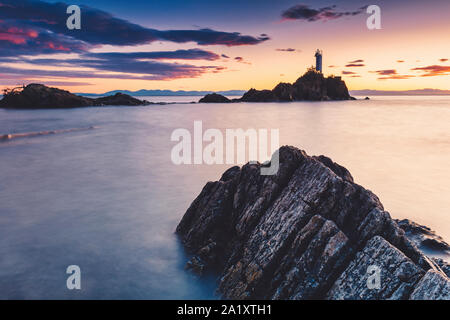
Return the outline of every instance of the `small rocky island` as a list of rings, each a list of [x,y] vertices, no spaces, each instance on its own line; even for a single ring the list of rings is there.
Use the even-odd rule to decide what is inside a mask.
[[[351,97],[345,83],[340,77],[334,76],[325,77],[322,73],[310,68],[307,72],[293,83],[279,83],[273,90],[261,90],[251,89],[240,98],[231,100],[219,94],[209,94],[198,101],[201,103],[214,103],[237,102],[279,102],[302,101],[318,101],[341,100],[354,100],[355,98]]]
[[[384,209],[377,196],[370,191],[355,183],[349,171],[324,156],[309,156],[303,151],[293,147],[286,146],[279,149],[280,166],[276,175],[266,176],[260,174],[261,164],[249,163],[241,167],[232,167],[223,174],[219,181],[208,182],[184,215],[176,230],[186,249],[193,255],[185,267],[198,274],[213,273],[218,275],[218,294],[225,299],[444,299],[450,299],[449,266],[441,259],[433,259],[427,256],[416,246],[424,241],[448,255],[450,247],[438,237],[434,237],[429,229],[406,220],[395,222]],[[380,288],[369,288],[368,283],[370,271],[373,266],[380,269]]]
[[[151,104],[149,102],[140,100],[132,97],[126,94],[116,93],[116,95],[97,98],[89,98],[76,95],[64,90],[50,87],[40,84],[30,84],[26,86],[9,90],[5,90],[3,98],[0,102],[0,108],[29,109],[50,109],[70,108],[94,106],[138,106]]]

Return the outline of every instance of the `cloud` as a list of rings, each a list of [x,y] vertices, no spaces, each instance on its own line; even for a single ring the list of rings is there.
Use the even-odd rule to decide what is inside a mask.
[[[301,50],[299,50],[292,48],[280,48],[276,49],[276,51],[285,52],[301,52]]]
[[[344,66],[347,67],[362,67],[366,65],[362,63],[365,61],[362,59],[355,59],[357,60],[350,61]]]
[[[215,66],[195,66],[187,64],[162,62],[161,60],[216,60],[221,57],[213,52],[199,49],[190,49],[186,50],[143,52],[106,52],[98,53],[88,52],[79,54],[79,58],[64,59],[56,58],[28,58],[24,57],[16,58],[6,57],[0,58],[0,62],[12,63],[17,62],[30,64],[38,66],[67,67],[89,68],[94,71],[84,72],[77,71],[71,72],[48,71],[37,69],[29,71],[20,68],[1,68],[2,72],[12,75],[28,75],[46,77],[76,77],[95,78],[97,74],[99,78],[136,79],[155,80],[165,80],[190,77],[197,77],[205,73],[211,72],[216,73],[225,69],[223,67]],[[112,75],[102,74],[101,72],[117,72]]]
[[[403,60],[397,60],[398,63],[403,63],[405,61]]]
[[[233,59],[236,60],[238,62],[246,64],[252,64],[250,63],[245,61],[243,57],[238,56]]]
[[[349,63],[344,66],[346,67],[361,67],[365,66],[365,64],[357,63]]]
[[[438,60],[441,62],[445,62],[449,60],[446,58],[442,58]]]
[[[44,84],[48,86],[88,86],[93,84],[87,82],[63,81],[43,81],[42,79],[38,80],[31,78],[22,77],[12,78],[5,79],[3,75],[0,75],[2,77],[0,80],[0,85],[5,86],[21,86],[25,84],[34,83],[40,83]]]
[[[336,19],[343,17],[350,16],[354,16],[360,14],[364,12],[367,6],[362,7],[357,10],[353,11],[336,11],[336,5],[321,8],[317,9],[310,8],[309,6],[303,4],[299,4],[292,7],[282,12],[282,20],[304,20],[310,22],[319,21],[317,20],[326,21]]]
[[[42,82],[41,80],[25,79],[26,83],[40,83],[44,84],[48,86],[84,86],[93,85],[90,83],[86,82],[82,82],[62,81],[46,81]]]
[[[450,75],[450,66],[434,65],[414,68],[410,70],[417,71],[422,71],[425,72],[421,75],[422,77],[433,76]]]
[[[259,43],[270,39],[266,34],[255,37],[243,35],[237,32],[223,32],[206,28],[197,30],[160,30],[147,28],[115,17],[106,12],[82,5],[82,30],[68,30],[66,26],[66,9],[68,5],[60,2],[54,3],[32,0],[0,0],[0,63],[27,63],[39,66],[39,68],[27,70],[20,68],[2,66],[1,70],[9,80],[24,77],[63,77],[162,80],[197,77],[205,73],[215,73],[223,71],[224,67],[211,65],[199,66],[183,63],[170,62],[166,60],[195,60],[214,61],[220,59],[220,55],[211,51],[198,49],[146,52],[113,52],[93,53],[92,49],[104,45],[124,46],[145,44],[155,41],[170,41],[178,43],[193,42],[203,45],[221,44],[227,46],[250,45]],[[77,54],[79,58],[61,59],[31,59],[30,56],[59,53]],[[55,70],[42,70],[46,66],[88,68],[89,72],[77,69],[69,71]]]
[[[334,68],[338,66],[332,65],[327,66],[330,68]]]
[[[2,8],[0,12],[0,20],[13,21],[39,34],[50,33],[56,38],[70,37],[74,41],[81,41],[88,45],[116,45],[121,46],[146,44],[156,41],[169,41],[179,43],[194,42],[200,45],[224,45],[228,46],[255,45],[270,39],[266,34],[255,37],[235,32],[228,32],[218,31],[206,28],[195,30],[160,30],[149,28],[115,17],[108,13],[88,6],[81,6],[82,18],[81,30],[68,30],[66,24],[67,14],[65,14],[68,4],[60,2],[56,3],[51,3],[35,0],[2,0]],[[25,39],[16,33],[15,37],[5,41],[18,44]]]
[[[383,70],[370,71],[371,73],[375,73],[381,76],[381,77],[376,78],[379,80],[384,80],[393,79],[397,80],[402,79],[408,79],[416,76],[412,75],[399,75],[395,69],[385,69]]]
[[[414,75],[390,75],[392,76],[380,77],[379,76],[378,80],[382,80],[395,79],[395,80],[408,79],[414,77]]]
[[[267,35],[263,34],[257,37],[242,35],[238,32],[223,32],[210,29],[200,29],[198,30],[179,30],[157,31],[154,33],[158,36],[158,40],[172,41],[178,43],[195,42],[200,45],[223,45],[230,46],[251,45],[255,45],[261,43],[270,39]]]
[[[221,57],[228,59],[231,58],[229,56],[225,54],[221,54]]]
[[[87,57],[108,59],[106,58],[123,59],[141,59],[164,60],[206,60],[210,61],[217,60],[221,57],[219,55],[213,52],[200,49],[186,49],[188,50],[165,51],[143,52],[125,52],[127,53],[119,52],[91,53],[87,53],[82,56]]]
[[[344,75],[348,75],[357,74],[355,72],[349,71],[342,71],[342,74]]]
[[[19,55],[31,55],[57,53],[65,53],[69,52],[73,53],[84,52],[89,49],[89,45],[83,42],[64,35],[57,34],[38,28],[34,28],[18,22],[4,21],[0,19],[0,56],[5,57],[10,56],[15,57]]]
[[[157,60],[151,60],[144,58],[150,56],[155,56],[155,52],[119,53],[111,52],[113,53],[88,53],[80,56],[80,58],[64,59],[39,59],[21,58],[20,62],[39,66],[66,67],[90,68],[90,71],[70,70],[55,70],[23,68],[19,68],[0,66],[0,72],[12,76],[20,75],[24,76],[43,77],[90,78],[131,79],[150,80],[168,80],[182,78],[193,78],[209,72],[216,73],[224,70],[225,68],[218,66],[196,66],[188,64],[160,62],[158,59],[162,56],[166,57],[165,52],[156,52]],[[174,58],[171,54],[167,56]]]
[[[390,75],[397,74],[396,70],[394,69],[388,69],[384,70],[378,70],[373,72],[376,73],[379,75]]]

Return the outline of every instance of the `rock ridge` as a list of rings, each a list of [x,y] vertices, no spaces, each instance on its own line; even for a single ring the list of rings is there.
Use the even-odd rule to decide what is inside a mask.
[[[210,271],[219,274],[217,292],[223,299],[446,299],[450,299],[448,287],[449,279],[438,264],[420,251],[384,208],[376,195],[354,182],[350,172],[326,156],[312,157],[295,147],[285,146],[279,149],[280,164],[278,172],[271,176],[260,176],[261,164],[249,163],[240,168],[232,167],[225,172],[219,181],[208,182],[186,212],[176,230],[186,248],[193,256],[186,267],[200,274]],[[366,284],[368,276],[367,271],[372,264],[381,269],[381,289],[368,289]],[[439,290],[426,293],[433,284],[439,285]]]

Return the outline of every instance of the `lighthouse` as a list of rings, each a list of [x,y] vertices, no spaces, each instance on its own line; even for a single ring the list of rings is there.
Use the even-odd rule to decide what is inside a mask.
[[[322,51],[318,49],[317,49],[315,53],[316,63],[316,71],[321,72],[322,72]]]

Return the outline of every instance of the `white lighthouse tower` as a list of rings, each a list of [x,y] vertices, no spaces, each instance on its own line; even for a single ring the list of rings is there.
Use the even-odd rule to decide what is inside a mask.
[[[322,51],[318,49],[317,49],[315,53],[316,63],[316,71],[321,72],[322,72]]]

